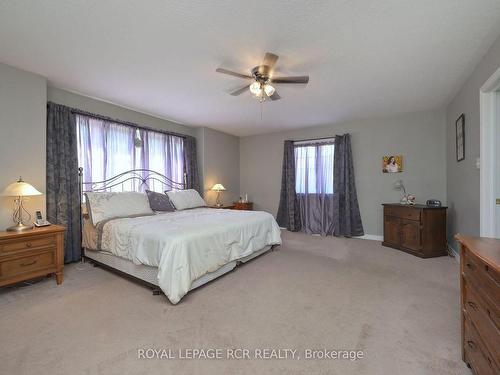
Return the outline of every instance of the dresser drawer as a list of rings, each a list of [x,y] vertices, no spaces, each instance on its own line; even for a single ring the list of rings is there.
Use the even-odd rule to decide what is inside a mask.
[[[468,285],[465,286],[464,308],[474,325],[483,341],[490,350],[494,360],[496,361],[496,365],[500,367],[500,347],[499,342],[500,332],[499,330],[500,326],[499,311],[486,300],[481,299],[477,292]]]
[[[26,238],[21,241],[17,240],[9,240],[0,242],[0,255],[2,254],[32,249],[47,247],[51,247],[56,245],[56,238],[53,234],[49,236],[35,236]]]
[[[384,215],[392,216],[405,219],[411,220],[420,221],[421,217],[421,210],[419,209],[408,207],[385,206],[384,207]]]
[[[7,278],[22,274],[44,269],[48,268],[55,267],[55,251],[49,251],[47,252],[43,252],[33,255],[18,258],[4,261],[0,262],[0,279]]]
[[[485,346],[476,330],[472,324],[470,318],[467,313],[464,313],[464,343],[465,359],[472,367],[475,373],[479,375],[487,375],[491,374],[494,375],[498,374],[500,370],[493,360],[492,356],[488,351]]]
[[[500,286],[498,280],[498,274],[490,267],[468,251],[464,252],[464,263],[463,267],[464,277],[467,283],[477,290],[480,290],[480,297],[485,296],[484,299],[490,300],[494,305],[497,310],[500,309]]]

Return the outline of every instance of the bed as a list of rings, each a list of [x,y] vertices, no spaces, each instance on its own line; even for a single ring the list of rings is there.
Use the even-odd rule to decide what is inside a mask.
[[[241,211],[198,207],[159,213],[145,210],[134,211],[134,205],[139,208],[138,199],[143,206],[141,194],[146,189],[182,190],[186,184],[171,181],[166,177],[156,172],[147,170],[132,170],[105,181],[86,183],[81,182],[82,200],[86,199],[85,205],[91,212],[83,215],[82,238],[83,258],[138,279],[163,292],[173,304],[177,304],[186,293],[233,270],[237,266],[265,253],[281,243],[280,230],[273,216],[266,212],[252,211]],[[110,203],[109,196],[114,199],[117,213],[110,214],[106,210]],[[101,210],[99,205],[93,202],[96,196],[105,202]]]

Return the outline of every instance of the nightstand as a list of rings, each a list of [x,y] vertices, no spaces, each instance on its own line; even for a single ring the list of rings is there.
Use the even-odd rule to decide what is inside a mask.
[[[206,206],[207,208],[218,209],[235,209],[235,206],[233,205],[214,206],[210,205],[212,206]]]
[[[249,211],[253,210],[253,202],[235,202],[234,205],[234,209],[237,210],[249,210]]]
[[[48,275],[55,274],[57,285],[61,284],[63,280],[64,246],[64,235],[65,227],[58,225],[51,225],[49,226],[37,228],[23,232],[0,232],[0,286],[3,286],[38,277]]]

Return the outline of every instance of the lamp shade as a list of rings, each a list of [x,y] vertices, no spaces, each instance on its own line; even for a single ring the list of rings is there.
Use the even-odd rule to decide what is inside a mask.
[[[1,195],[4,196],[28,196],[43,195],[36,188],[29,184],[25,182],[20,178],[18,181],[7,186],[4,190]]]
[[[224,186],[221,184],[218,183],[214,185],[211,190],[216,191],[224,191],[226,190]]]

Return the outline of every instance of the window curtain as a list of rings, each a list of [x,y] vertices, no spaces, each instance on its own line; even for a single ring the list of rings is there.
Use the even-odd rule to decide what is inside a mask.
[[[191,136],[186,136],[184,142],[184,166],[186,174],[187,180],[187,188],[197,190],[201,195],[199,180],[198,167],[197,162],[197,158],[196,139]]]
[[[334,175],[334,218],[333,228],[335,236],[345,236],[347,237],[364,235],[364,232],[357,198],[350,138],[349,133],[344,135],[335,137]]]
[[[334,234],[335,213],[334,210],[334,152],[333,141],[327,142],[313,142],[295,146],[296,185],[301,231],[311,234],[320,234],[323,236]]]
[[[287,140],[284,143],[284,150],[282,172],[282,176],[280,200],[277,216],[277,221],[280,227],[284,227],[291,231],[299,231],[301,228],[298,203],[296,191],[296,173],[294,149],[294,145],[293,141]]]
[[[185,159],[185,137],[125,125],[101,118],[96,118],[86,115],[76,115],[78,134],[79,163],[83,169],[83,182],[90,182],[103,181],[115,176],[120,173],[135,169],[149,169],[163,174],[174,182],[184,183]],[[162,193],[165,188],[163,184],[151,182],[149,186],[141,185],[138,180],[131,180],[126,188],[136,191],[143,190],[147,188]],[[110,190],[122,191],[122,186],[116,186]],[[148,172],[143,172],[145,178]],[[196,154],[196,148],[192,151]]]
[[[47,108],[46,168],[46,195],[47,219],[50,223],[65,225],[66,229],[64,243],[64,259],[65,263],[73,262],[81,260],[81,253],[80,198],[78,173],[77,134],[75,117],[70,108],[49,102]]]

